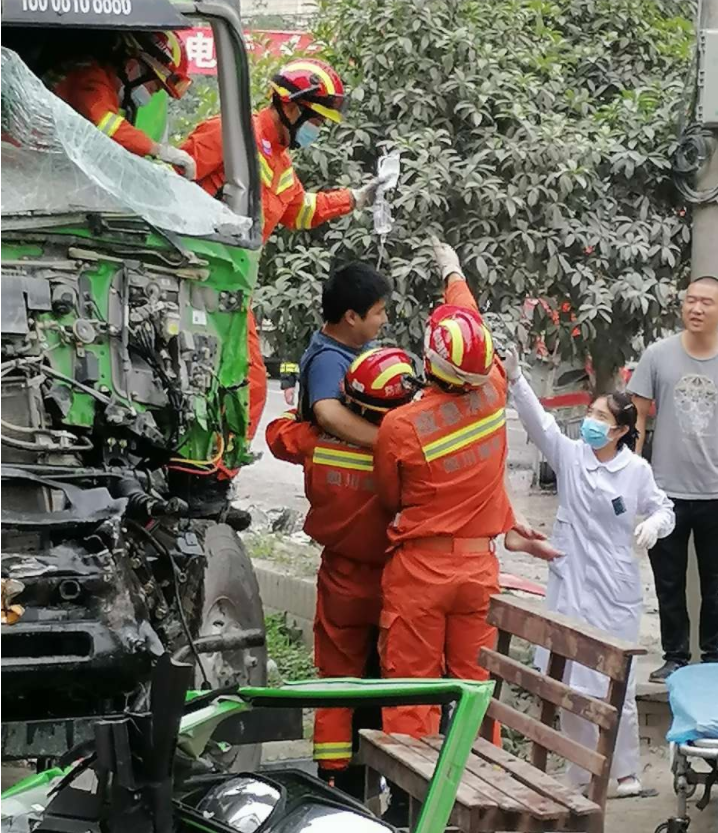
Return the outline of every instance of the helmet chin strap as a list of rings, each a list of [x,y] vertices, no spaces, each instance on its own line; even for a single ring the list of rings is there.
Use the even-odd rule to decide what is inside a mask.
[[[297,149],[299,145],[296,140],[296,134],[300,127],[314,116],[313,111],[309,108],[298,105],[300,109],[300,114],[296,121],[291,123],[284,109],[284,104],[276,93],[273,97],[273,104],[282,124],[287,130],[289,134],[289,149]]]
[[[121,109],[127,114],[128,120],[132,123],[137,113],[137,108],[132,99],[132,90],[150,81],[156,80],[156,77],[148,67],[146,72],[140,74],[137,78],[130,80],[124,65],[118,66],[118,74],[123,86],[123,98],[120,104]]]

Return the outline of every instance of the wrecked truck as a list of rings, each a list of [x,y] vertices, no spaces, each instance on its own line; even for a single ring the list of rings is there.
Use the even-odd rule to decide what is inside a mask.
[[[262,605],[254,572],[237,532],[247,525],[247,514],[231,506],[231,480],[250,459],[247,442],[247,308],[255,280],[261,240],[259,175],[251,119],[248,66],[237,3],[225,0],[172,3],[167,0],[3,0],[2,91],[2,759],[35,758],[48,764],[90,736],[96,718],[143,708],[153,663],[166,652],[193,660],[197,690],[266,682]],[[127,152],[52,94],[40,79],[55,63],[132,31],[181,30],[198,24],[212,26],[216,43],[227,182],[221,202],[169,169]],[[246,770],[256,764],[260,741],[285,737],[289,731],[275,713],[262,724],[261,709],[216,740],[215,754]],[[139,124],[159,141],[167,131],[163,91],[138,115]]]

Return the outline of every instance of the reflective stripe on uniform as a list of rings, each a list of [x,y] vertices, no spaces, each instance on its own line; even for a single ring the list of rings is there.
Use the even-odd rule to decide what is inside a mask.
[[[99,130],[109,137],[113,136],[125,120],[122,116],[110,111],[106,113],[98,123],[97,126]]]
[[[295,178],[293,168],[290,167],[283,172],[282,173],[279,178],[276,190],[276,194],[279,195],[292,186]]]
[[[314,760],[339,760],[351,758],[353,753],[351,742],[342,742],[338,743],[315,743],[313,749],[314,749],[313,756]]]
[[[265,157],[261,154],[258,155],[260,166],[260,171],[262,183],[267,187],[271,188],[273,180],[273,172],[271,167]]]
[[[339,449],[332,447],[316,446],[313,456],[313,463],[316,465],[323,465],[347,469],[370,472],[373,472],[373,455],[365,453]]]
[[[505,410],[502,408],[484,418],[429,443],[422,447],[426,461],[429,462],[448,455],[488,436],[502,428],[505,424]]]
[[[282,362],[280,366],[280,373],[282,374],[299,373],[299,365],[295,363],[289,362]]]
[[[316,209],[317,201],[316,194],[306,193],[304,197],[304,202],[302,207],[299,211],[295,223],[296,229],[311,229],[312,223]]]

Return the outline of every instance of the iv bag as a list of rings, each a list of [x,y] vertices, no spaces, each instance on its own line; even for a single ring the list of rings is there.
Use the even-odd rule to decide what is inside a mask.
[[[379,161],[377,175],[381,181],[377,193],[373,209],[374,229],[376,234],[382,236],[387,235],[393,227],[393,219],[390,206],[385,195],[387,191],[396,187],[400,173],[400,150],[394,150],[390,154],[382,156]]]

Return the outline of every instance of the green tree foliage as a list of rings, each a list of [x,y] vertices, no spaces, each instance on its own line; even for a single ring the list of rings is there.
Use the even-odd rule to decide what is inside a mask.
[[[308,188],[355,184],[375,169],[382,146],[402,148],[402,177],[393,202],[395,226],[387,240],[384,267],[393,279],[393,334],[403,345],[418,346],[426,312],[439,295],[426,238],[432,231],[457,247],[473,287],[515,336],[522,303],[527,296],[545,298],[560,313],[556,324],[539,304],[529,325],[565,356],[590,352],[604,381],[630,356],[632,340],[643,331],[649,340],[674,321],[676,287],[685,275],[689,232],[685,212],[672,186],[669,158],[675,143],[677,119],[686,106],[685,82],[693,52],[693,30],[676,0],[321,0],[316,35],[324,44],[323,55],[337,67],[351,88],[351,105],[345,124],[327,131],[320,142],[296,157],[297,170]],[[333,258],[379,259],[369,211],[301,235],[278,232],[266,247],[257,299],[285,341],[281,349],[299,351],[319,321],[317,297]],[[559,311],[568,301],[574,316]]]

